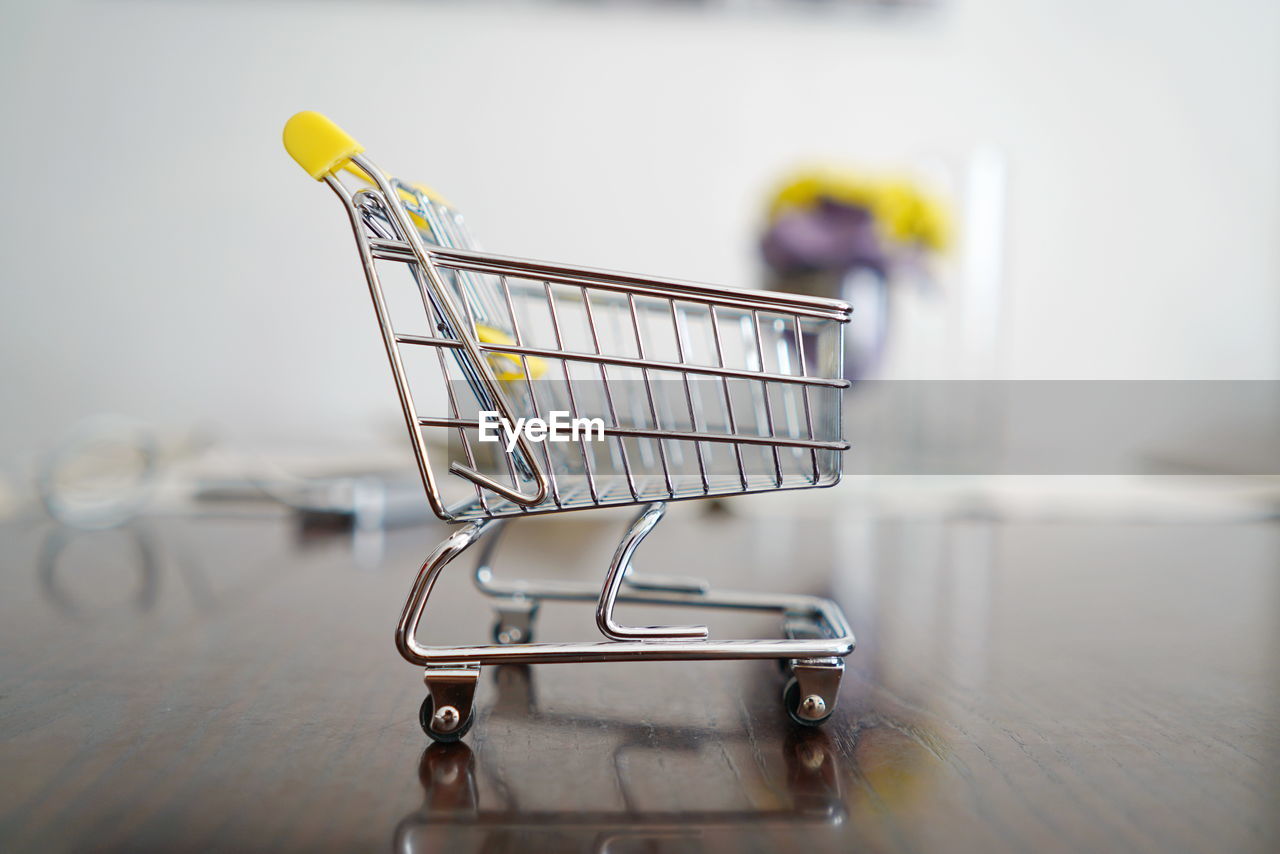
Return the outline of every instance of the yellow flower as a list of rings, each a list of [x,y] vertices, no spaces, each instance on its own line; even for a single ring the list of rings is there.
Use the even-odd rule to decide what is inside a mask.
[[[948,213],[940,201],[928,195],[909,180],[875,178],[846,169],[814,168],[796,173],[775,192],[769,206],[769,218],[772,222],[788,210],[811,208],[824,199],[868,209],[887,238],[899,244],[914,244],[933,251],[945,249],[950,243],[950,225]]]

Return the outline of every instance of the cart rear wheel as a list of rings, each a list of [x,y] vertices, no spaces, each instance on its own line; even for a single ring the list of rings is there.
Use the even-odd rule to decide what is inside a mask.
[[[447,705],[437,717],[432,696],[428,693],[420,708],[419,721],[424,731],[430,738],[439,743],[453,743],[461,740],[473,726],[476,717],[474,707],[465,720],[457,721],[458,713],[453,707]]]
[[[805,698],[801,696],[798,680],[793,677],[786,684],[783,694],[783,700],[787,713],[794,722],[803,726],[812,727],[820,726],[828,720],[832,713],[823,699],[815,694]]]
[[[522,627],[499,619],[494,622],[492,629],[492,638],[494,642],[501,645],[522,644],[533,642],[534,633],[531,625],[527,627]]]

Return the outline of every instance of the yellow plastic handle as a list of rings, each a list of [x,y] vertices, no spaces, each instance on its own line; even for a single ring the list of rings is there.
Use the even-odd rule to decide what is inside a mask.
[[[283,132],[284,147],[290,155],[312,178],[319,180],[347,166],[352,157],[364,151],[364,147],[327,117],[315,111],[303,111],[292,116],[285,124]]]

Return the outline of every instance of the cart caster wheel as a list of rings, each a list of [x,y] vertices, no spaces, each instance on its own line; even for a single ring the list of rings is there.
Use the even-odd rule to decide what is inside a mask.
[[[499,645],[507,645],[532,643],[534,634],[531,626],[524,627],[519,625],[499,620],[492,625],[492,640]]]
[[[826,702],[817,694],[801,697],[798,679],[792,677],[786,684],[783,694],[783,700],[787,713],[794,722],[802,726],[815,727],[822,725],[831,715],[833,710],[828,708]]]
[[[491,634],[493,641],[500,645],[510,645],[531,643],[534,635],[534,625],[540,605],[539,600],[521,597],[502,601],[495,608],[495,620]]]
[[[437,743],[452,743],[460,741],[472,727],[475,721],[475,713],[474,708],[466,719],[458,721],[458,711],[451,706],[445,706],[440,715],[436,714],[432,697],[428,695],[424,700],[420,708],[419,721],[425,733]]]

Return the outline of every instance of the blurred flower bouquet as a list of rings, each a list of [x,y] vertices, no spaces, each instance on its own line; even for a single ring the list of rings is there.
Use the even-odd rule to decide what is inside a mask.
[[[786,180],[770,198],[767,227],[759,243],[773,289],[846,299],[856,307],[849,334],[846,372],[852,380],[866,375],[879,360],[889,331],[889,292],[891,284],[908,278],[930,286],[929,260],[950,245],[950,222],[944,205],[909,180],[885,180],[845,169],[805,169]]]

